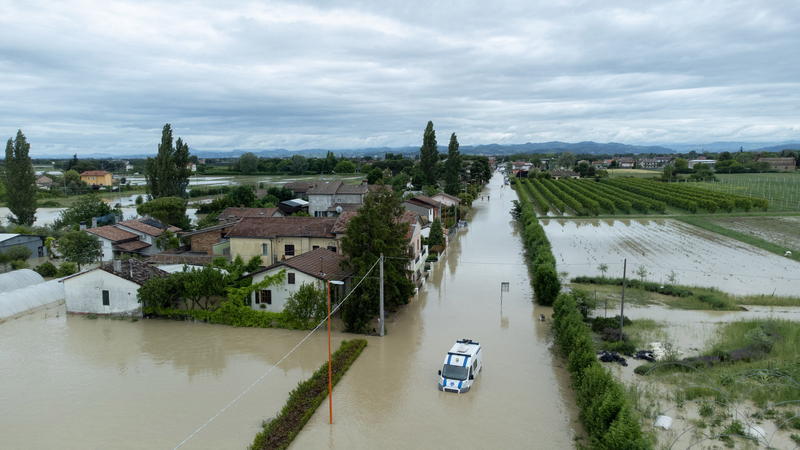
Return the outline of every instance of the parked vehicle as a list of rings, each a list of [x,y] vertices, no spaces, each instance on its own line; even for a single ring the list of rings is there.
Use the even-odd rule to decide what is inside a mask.
[[[444,358],[443,366],[439,373],[438,389],[445,392],[464,393],[470,390],[474,382],[475,377],[482,369],[482,354],[480,344],[470,339],[461,339],[456,342]]]

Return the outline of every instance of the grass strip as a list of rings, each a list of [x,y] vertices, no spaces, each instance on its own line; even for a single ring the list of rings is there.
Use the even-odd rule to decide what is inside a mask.
[[[674,218],[683,222],[739,241],[762,249],[778,255],[783,256],[787,249],[782,246],[750,235],[726,228],[711,222],[703,217],[683,216],[676,216]],[[800,251],[794,251],[789,258],[800,262]]]
[[[262,449],[286,449],[304,426],[327,396],[327,377],[328,365],[326,361],[309,379],[301,383],[290,393],[287,401],[278,416],[264,425],[264,429],[258,433],[250,447],[251,450]],[[333,385],[335,386],[367,345],[367,341],[362,338],[342,342],[339,348],[332,356]]]

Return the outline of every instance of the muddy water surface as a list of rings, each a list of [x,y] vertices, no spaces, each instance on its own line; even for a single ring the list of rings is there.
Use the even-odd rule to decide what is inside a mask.
[[[328,425],[328,408],[319,409],[293,444],[294,449],[320,448],[572,448],[573,442],[569,393],[563,373],[555,366],[550,352],[547,327],[537,320],[539,312],[548,312],[533,305],[520,239],[514,232],[509,212],[515,193],[508,187],[501,187],[502,177],[495,175],[487,193],[489,201],[475,201],[476,211],[469,225],[450,246],[446,257],[435,266],[427,284],[408,307],[388,322],[389,334],[382,340],[373,340],[334,391],[334,425]],[[471,392],[462,395],[439,392],[436,387],[437,373],[448,350],[457,338],[473,338],[484,346],[484,368]],[[503,280],[510,282],[510,289],[500,305],[500,284]]]
[[[622,260],[627,257],[628,277],[638,277],[635,272],[642,266],[647,272],[646,280],[667,282],[671,272],[675,272],[677,284],[714,287],[736,295],[760,294],[788,296],[797,296],[797,284],[800,280],[800,263],[720,235],[669,219],[601,220],[543,219],[542,223],[551,243],[559,272],[568,272],[570,277],[582,275],[600,275],[598,264],[605,263],[609,266],[608,277],[622,277]]]

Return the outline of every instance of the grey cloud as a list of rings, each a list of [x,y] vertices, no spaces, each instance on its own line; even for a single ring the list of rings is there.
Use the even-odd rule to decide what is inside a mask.
[[[169,121],[193,147],[205,149],[327,148],[418,145],[425,122],[431,118],[442,136],[456,130],[463,144],[510,143],[559,139],[657,143],[732,140],[776,141],[800,138],[798,61],[800,6],[792,1],[762,3],[735,1],[595,2],[591,1],[505,2],[498,4],[458,2],[285,2],[141,2],[132,0],[100,3],[10,2],[0,20],[0,133],[10,136],[20,127],[27,133],[35,154],[82,152],[154,152],[161,124]]]

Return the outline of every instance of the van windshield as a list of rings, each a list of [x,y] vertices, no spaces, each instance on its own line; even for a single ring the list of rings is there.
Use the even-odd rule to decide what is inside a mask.
[[[447,364],[445,364],[442,371],[442,375],[444,378],[460,380],[467,380],[468,368],[466,367],[456,366]]]

